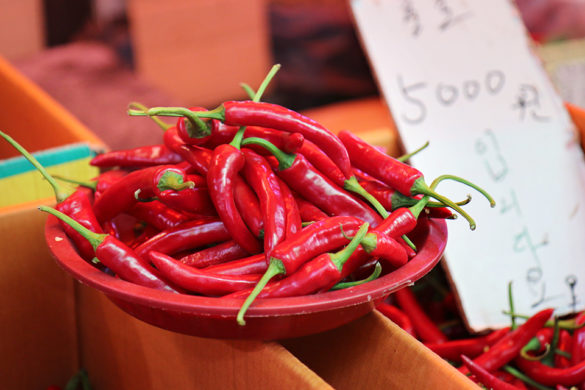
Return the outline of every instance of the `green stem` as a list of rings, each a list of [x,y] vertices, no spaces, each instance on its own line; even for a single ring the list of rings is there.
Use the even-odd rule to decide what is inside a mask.
[[[242,146],[250,144],[258,145],[263,147],[269,151],[279,162],[279,170],[284,170],[290,167],[294,162],[296,158],[296,154],[289,154],[284,152],[270,142],[262,138],[256,137],[250,137],[242,140],[241,144]]]
[[[151,119],[160,127],[165,131],[172,127],[174,126],[171,124],[166,123],[156,116],[150,116]],[[138,102],[131,102],[129,105],[129,109],[133,109],[140,110],[146,113],[148,111],[148,107]]]
[[[351,178],[344,181],[344,189],[355,193],[361,196],[369,202],[384,219],[388,217],[389,213],[377,199],[363,188],[360,184],[355,176],[352,176]]]
[[[188,119],[193,126],[194,133],[194,137],[198,138],[202,138],[210,135],[211,130],[205,122],[200,118],[212,118],[221,120],[225,119],[223,113],[223,106],[221,106],[216,109],[211,111],[192,111],[187,108],[181,107],[154,107],[144,111],[143,110],[129,109],[127,113],[131,116],[161,116],[184,117]]]
[[[572,331],[580,329],[585,327],[585,323],[576,325],[575,319],[568,319],[566,320],[558,320],[557,322],[560,329]],[[505,310],[501,312],[505,315],[512,316],[517,318],[524,319],[529,319],[531,316],[522,314],[515,313],[511,313]],[[555,327],[555,320],[550,320],[545,323],[544,327]]]
[[[274,65],[273,65],[269,72],[259,87],[254,96],[252,100],[255,102],[259,102],[268,85],[271,81],[280,68],[281,66],[280,64],[276,64]]]
[[[238,313],[236,318],[239,325],[244,326],[245,324],[244,316],[246,312],[250,306],[266,285],[273,277],[277,275],[286,274],[286,270],[281,260],[275,258],[271,258],[269,265],[267,269],[250,294],[246,299],[242,305]]]
[[[429,141],[426,142],[426,143],[417,149],[407,154],[401,156],[396,159],[399,160],[397,161],[404,162],[408,160],[413,156],[425,149],[429,146]]]
[[[442,175],[436,178],[434,182],[438,184],[440,181],[447,180],[451,180],[459,182],[468,186],[474,189],[483,195],[489,202],[491,208],[495,207],[496,203],[490,194],[482,188],[475,184],[469,181],[458,176],[453,175],[449,175],[445,174],[447,175]]]
[[[48,206],[40,205],[39,210],[46,212],[53,215],[59,219],[66,223],[70,226],[82,236],[87,239],[95,250],[97,250],[97,248],[104,240],[108,235],[106,234],[99,234],[92,231],[88,229],[72,218],[65,214]]]
[[[248,84],[244,83],[240,83],[240,85],[244,90],[250,99],[254,99],[256,93]]]
[[[375,267],[375,268],[372,274],[366,278],[358,281],[346,282],[342,282],[338,283],[331,288],[331,290],[338,290],[352,287],[366,283],[372,281],[376,279],[380,276],[382,269],[382,265],[378,262],[376,262]]]
[[[511,324],[510,329],[514,331],[517,327],[516,318],[513,314],[515,313],[515,307],[513,298],[512,287],[512,281],[509,281],[508,286],[508,301],[509,303],[510,313],[512,313],[511,318]]]
[[[341,272],[345,263],[349,258],[355,251],[360,244],[362,240],[366,235],[368,231],[369,227],[369,223],[366,222],[360,226],[358,231],[345,248],[344,248],[338,252],[330,254],[331,261],[335,264],[340,272]]]
[[[97,181],[88,182],[86,181],[81,181],[69,178],[64,177],[59,175],[53,175],[53,178],[69,183],[75,184],[84,187],[89,188],[95,191],[97,187]]]
[[[157,187],[161,192],[169,189],[179,191],[190,188],[194,188],[194,182],[190,181],[183,181],[183,176],[177,172],[171,171],[166,171],[160,178],[157,184]]]
[[[462,208],[452,201],[444,196],[437,193],[433,190],[439,182],[436,180],[432,183],[431,187],[427,186],[424,181],[423,177],[421,177],[415,181],[412,187],[412,194],[422,194],[427,195],[441,202],[446,206],[450,207],[457,212],[467,220],[470,226],[470,230],[475,230],[476,224],[472,217],[467,214]]]
[[[64,192],[61,189],[55,180],[38,161],[35,157],[31,154],[15,140],[10,136],[4,132],[0,131],[0,135],[12,146],[26,158],[41,174],[49,183],[52,187],[54,191],[57,203],[59,203],[66,199],[68,195]]]
[[[537,389],[542,390],[554,390],[551,388],[543,385],[537,382],[523,373],[519,370],[511,366],[507,365],[503,367],[503,370],[509,373],[515,377],[532,386]]]
[[[551,367],[555,365],[554,364],[555,352],[559,343],[560,335],[560,329],[558,324],[559,320],[555,315],[554,320],[553,336],[550,343],[550,349],[546,355],[541,359],[541,363]]]

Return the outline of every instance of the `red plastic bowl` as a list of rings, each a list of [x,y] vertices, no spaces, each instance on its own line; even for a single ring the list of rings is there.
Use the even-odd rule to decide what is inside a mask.
[[[439,261],[445,248],[447,239],[447,229],[444,221],[422,219],[413,240],[418,246],[418,254],[402,267],[375,280],[355,287],[307,296],[256,300],[246,314],[246,326],[239,326],[235,320],[242,301],[237,299],[214,298],[158,291],[130,283],[104,273],[82,259],[66,235],[55,217],[49,216],[46,224],[45,237],[51,252],[59,265],[81,282],[102,292],[120,308],[136,318],[164,329],[201,337],[273,340],[308,335],[335,328],[360,317],[372,311],[376,303],[398,289],[413,283],[431,270]]]

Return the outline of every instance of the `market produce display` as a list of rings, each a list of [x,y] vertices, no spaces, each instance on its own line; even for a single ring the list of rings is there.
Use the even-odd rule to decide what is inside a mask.
[[[514,312],[513,298],[510,284],[510,309],[504,311],[510,315],[510,326],[475,335],[468,333],[462,323],[451,293],[440,270],[434,270],[415,286],[401,289],[376,306],[378,310],[441,357],[457,367],[460,371],[485,388],[492,389],[582,389],[585,385],[585,312],[575,313],[557,319],[552,308],[543,309],[531,316],[520,315]]]

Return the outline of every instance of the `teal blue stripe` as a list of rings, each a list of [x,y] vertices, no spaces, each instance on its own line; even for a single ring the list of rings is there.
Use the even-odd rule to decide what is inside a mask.
[[[90,148],[88,144],[75,144],[62,147],[54,148],[34,153],[33,156],[46,168],[89,157],[93,157],[95,154]],[[37,169],[29,162],[24,157],[20,156],[0,161],[0,179],[22,174]]]

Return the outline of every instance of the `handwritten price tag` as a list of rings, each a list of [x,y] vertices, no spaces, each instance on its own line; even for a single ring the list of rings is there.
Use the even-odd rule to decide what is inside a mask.
[[[362,40],[407,150],[413,150],[428,140],[431,146],[411,160],[424,173],[428,183],[441,174],[458,175],[483,187],[497,200],[497,207],[492,210],[480,194],[460,183],[448,181],[439,183],[437,191],[455,200],[462,200],[469,192],[474,199],[465,209],[475,218],[478,228],[472,233],[463,218],[450,222],[445,264],[459,295],[467,322],[471,328],[477,330],[509,324],[509,318],[501,312],[507,309],[507,284],[512,280],[516,311],[529,315],[545,307],[555,307],[559,314],[585,308],[585,172],[582,153],[575,138],[574,127],[538,60],[531,52],[521,20],[509,0],[484,1],[480,0],[352,0],[351,5]]]

